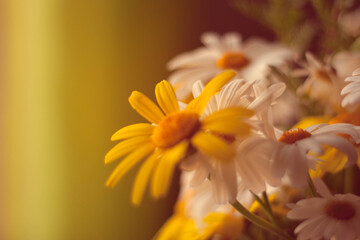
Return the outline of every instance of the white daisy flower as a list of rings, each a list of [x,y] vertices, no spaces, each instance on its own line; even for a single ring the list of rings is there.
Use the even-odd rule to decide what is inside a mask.
[[[357,37],[360,33],[360,8],[350,12],[340,14],[338,21],[339,25],[343,28],[343,30],[349,34],[354,37]]]
[[[269,65],[276,66],[280,66],[288,59],[292,58],[294,52],[278,43],[268,43],[259,39],[252,39],[243,43],[240,35],[236,33],[228,33],[222,36],[214,33],[206,33],[201,36],[201,40],[204,46],[189,52],[181,54],[171,60],[168,64],[168,69],[174,71],[168,78],[169,82],[177,89],[176,94],[181,99],[186,98],[191,92],[192,86],[195,81],[200,80],[205,84],[214,76],[226,69],[233,69],[239,76],[244,78],[249,81],[264,79],[269,70]]]
[[[229,203],[222,205],[217,204],[212,196],[211,189],[211,184],[209,180],[206,180],[202,185],[197,188],[190,187],[191,178],[192,179],[195,172],[182,172],[180,182],[180,191],[174,214],[168,220],[164,225],[155,239],[159,240],[178,239],[236,239],[241,235],[244,228],[244,217],[232,207]],[[239,198],[243,205],[250,208],[254,201],[252,194],[248,191],[246,194],[242,194]]]
[[[360,51],[342,51],[337,53],[336,53],[332,59],[331,58],[331,63],[335,70],[338,77],[343,81],[349,76],[353,73],[353,71],[360,67]]]
[[[309,168],[314,168],[316,162],[321,160],[316,157],[324,154],[324,148],[326,145],[334,147],[346,154],[348,158],[347,165],[355,164],[357,159],[357,152],[353,145],[343,136],[345,135],[352,138],[357,144],[360,140],[360,132],[356,127],[350,124],[339,123],[337,124],[322,124],[314,125],[304,129],[298,128],[283,132],[283,133],[277,131],[278,141],[274,143],[274,150],[272,158],[273,160],[271,170],[272,174],[280,178],[286,174],[290,181],[291,185],[298,187],[305,185],[307,182],[308,172]]]
[[[338,240],[353,240],[360,239],[360,197],[350,193],[344,194],[338,194],[332,195],[323,182],[319,179],[315,179],[315,185],[320,196],[301,200],[295,204],[289,205],[292,209],[288,212],[287,217],[296,220],[304,220],[294,229],[298,240],[314,240],[323,239],[328,240],[334,238]]]
[[[340,92],[344,84],[343,79],[339,78],[334,70],[329,63],[327,64],[323,63],[316,58],[313,54],[307,52],[305,56],[308,63],[304,64],[304,69],[299,70],[295,72],[295,74],[308,76],[304,83],[298,87],[297,92],[298,95],[306,95],[311,99],[319,102],[324,106],[326,114],[333,112],[333,109],[336,109],[340,101]]]
[[[349,109],[350,111],[354,111],[360,108],[360,67],[353,72],[352,76],[349,77],[345,79],[346,82],[350,82],[349,84],[342,89],[341,93],[344,97],[341,103],[342,107]]]
[[[218,204],[213,197],[212,190],[212,185],[211,180],[206,179],[203,183],[197,187],[192,187],[192,181],[196,172],[182,172],[181,176],[179,200],[185,200],[185,209],[186,215],[194,220],[198,228],[202,228],[205,226],[203,220],[210,212],[224,213],[229,214],[236,212],[235,214],[240,216],[240,215],[229,203],[223,204]],[[242,194],[238,194],[239,201],[246,206],[250,207],[254,200],[250,192]]]
[[[182,169],[189,171],[195,171],[191,184],[193,187],[202,184],[210,175],[213,195],[215,202],[223,204],[229,201],[234,202],[239,191],[238,183],[244,186],[244,190],[250,190],[256,193],[262,193],[266,188],[266,182],[270,182],[274,185],[279,183],[269,172],[270,164],[268,154],[272,149],[272,144],[263,141],[266,139],[254,134],[253,136],[245,139],[236,139],[230,135],[222,135],[221,137],[230,142],[236,150],[236,155],[232,161],[219,161],[199,153],[195,154],[182,163]],[[285,89],[285,85],[282,83],[275,84],[264,89],[265,85],[259,82],[248,83],[243,80],[234,80],[228,84],[216,95],[211,99],[204,112],[204,116],[225,108],[240,106],[253,110],[257,116],[247,123],[255,126],[259,130],[266,131],[272,124],[268,114],[271,105],[281,94]],[[204,88],[200,80],[194,86],[194,97],[198,96]],[[227,123],[223,123],[223,127],[232,127]],[[263,144],[258,146],[259,142]]]

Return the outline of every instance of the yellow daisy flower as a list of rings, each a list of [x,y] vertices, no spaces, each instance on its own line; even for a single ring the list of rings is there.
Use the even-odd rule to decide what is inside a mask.
[[[347,159],[347,155],[335,148],[327,148],[324,155],[319,158],[324,161],[317,165],[315,170],[310,171],[310,175],[314,178],[321,178],[327,172],[332,173],[336,173],[342,170],[346,167]],[[329,120],[329,124],[345,123],[352,124],[357,132],[360,132],[360,114],[357,112],[350,113],[348,112],[344,112]],[[344,134],[339,136],[341,136],[350,141],[356,149],[358,153],[358,157],[357,164],[360,168],[360,145],[353,140],[349,135]]]
[[[175,206],[174,213],[165,223],[156,234],[153,238],[153,240],[198,240],[201,238],[201,234],[196,226],[195,220],[191,218],[186,215],[185,210],[186,199],[178,201]]]
[[[233,240],[237,239],[242,235],[244,227],[244,218],[239,214],[231,214],[212,212],[207,215],[203,220],[207,226],[204,230],[201,240],[212,239],[226,239]]]
[[[200,117],[211,97],[215,94],[229,81],[236,75],[234,71],[226,71],[214,78],[204,89],[200,96],[191,101],[184,110],[180,110],[176,96],[172,87],[166,80],[157,84],[155,91],[157,101],[161,109],[152,101],[140,92],[134,91],[129,98],[130,105],[141,115],[151,123],[141,123],[128,126],[121,129],[112,136],[111,140],[123,140],[105,155],[105,163],[109,163],[119,158],[125,157],[112,173],[105,185],[112,187],[135,165],[142,160],[145,159],[135,179],[132,195],[132,202],[136,205],[140,203],[147,184],[151,177],[151,194],[156,198],[163,196],[167,193],[176,164],[190,153],[198,150],[211,157],[224,161],[228,161],[235,155],[235,151],[228,142],[226,136],[247,135],[250,131],[250,126],[244,123],[244,119],[253,116],[253,111],[239,107],[228,108],[215,112],[204,118]]]

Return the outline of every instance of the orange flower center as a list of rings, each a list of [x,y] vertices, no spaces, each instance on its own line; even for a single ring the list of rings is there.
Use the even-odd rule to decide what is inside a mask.
[[[347,220],[352,219],[355,215],[356,211],[353,205],[350,203],[346,201],[343,201],[339,200],[337,201],[333,201],[327,204],[325,207],[326,214],[330,217],[331,217],[338,220]]]
[[[217,65],[218,67],[224,69],[234,69],[238,70],[243,68],[249,64],[250,62],[250,61],[247,57],[240,53],[234,53],[228,52],[230,53],[225,53],[219,60],[218,58]]]
[[[182,111],[176,112],[168,115],[164,118],[154,130],[152,137],[152,140],[155,146],[162,148],[167,148],[175,145],[185,139],[189,138],[200,128],[201,124],[199,120],[199,115],[196,113]]]
[[[311,136],[311,133],[308,132],[300,128],[295,128],[297,129],[292,129],[283,133],[281,136],[278,141],[281,142],[288,144],[292,144],[300,140],[307,138]]]
[[[317,79],[330,83],[331,83],[331,79],[329,74],[326,70],[322,69],[317,69],[314,73],[314,77]]]

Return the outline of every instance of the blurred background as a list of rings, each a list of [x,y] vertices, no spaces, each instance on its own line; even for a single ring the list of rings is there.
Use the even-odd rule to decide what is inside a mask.
[[[154,85],[168,76],[165,66],[167,61],[178,54],[200,46],[199,35],[208,30],[219,32],[240,31],[245,38],[254,35],[272,38],[271,33],[256,23],[243,17],[224,0],[173,1],[159,0],[153,1],[97,0],[10,0],[0,2],[0,119],[1,123],[0,200],[0,240],[40,240],[85,239],[90,240],[135,239],[150,239],[171,213],[177,194],[177,180],[173,181],[172,190],[166,199],[154,201],[148,195],[140,207],[132,207],[130,203],[131,188],[137,168],[126,175],[114,189],[105,188],[105,181],[118,162],[105,166],[103,161],[105,153],[116,144],[110,141],[110,136],[121,127],[144,120],[129,106],[127,99],[133,90],[139,90],[154,99]]]

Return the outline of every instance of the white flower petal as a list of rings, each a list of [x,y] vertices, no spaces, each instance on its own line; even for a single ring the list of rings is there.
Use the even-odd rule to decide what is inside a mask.
[[[332,198],[332,194],[331,193],[325,184],[321,179],[317,178],[313,179],[315,187],[316,187],[317,191],[320,195],[321,196],[325,198]]]
[[[204,85],[201,80],[197,80],[193,85],[192,90],[193,97],[195,98],[199,97],[204,88]]]
[[[241,49],[242,43],[242,38],[240,34],[236,32],[228,32],[230,33],[226,33],[223,38],[223,42],[225,46],[228,51],[238,51]]]
[[[220,54],[226,50],[222,43],[219,35],[213,32],[207,32],[201,35],[201,42],[210,50],[219,54]]]

